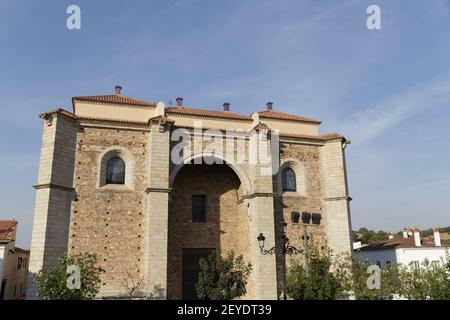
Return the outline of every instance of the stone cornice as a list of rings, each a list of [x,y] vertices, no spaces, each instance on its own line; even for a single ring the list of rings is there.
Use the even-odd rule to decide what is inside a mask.
[[[145,191],[147,194],[152,192],[161,193],[170,193],[172,190],[172,188],[147,188]]]
[[[251,193],[253,194],[243,196],[243,199],[251,199],[257,197],[276,197],[277,195],[276,193],[272,193],[258,192]]]
[[[325,201],[339,201],[341,200],[352,201],[352,198],[349,196],[343,196],[339,197],[332,197],[322,199]]]
[[[66,191],[74,191],[75,189],[75,188],[51,183],[47,183],[49,184],[39,184],[33,185],[33,188],[37,190],[42,189],[50,188],[51,189],[58,189]]]

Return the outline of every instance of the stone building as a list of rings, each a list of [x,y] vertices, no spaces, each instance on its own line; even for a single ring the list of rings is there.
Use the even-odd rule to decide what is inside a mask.
[[[350,216],[344,150],[349,141],[339,134],[318,135],[320,122],[309,118],[274,111],[272,102],[267,104],[267,109],[248,116],[231,112],[228,103],[219,111],[189,108],[183,105],[183,99],[178,97],[176,106],[165,107],[162,102],[157,104],[124,96],[119,85],[114,95],[72,97],[73,112],[58,109],[41,114],[44,124],[38,181],[36,185],[36,202],[29,272],[35,273],[44,266],[53,264],[59,255],[88,252],[97,254],[100,266],[104,269],[100,296],[106,298],[124,295],[124,278],[144,279],[143,293],[148,297],[158,299],[193,298],[199,258],[208,256],[214,250],[226,255],[231,249],[253,265],[245,299],[277,299],[283,291],[283,272],[292,259],[303,256],[285,257],[281,252],[286,234],[292,246],[302,249],[305,230],[310,241],[327,245],[336,252],[351,251]],[[252,141],[265,145],[269,161],[261,161],[254,155]],[[276,254],[264,254],[257,239],[260,234],[265,235],[264,250],[277,246]],[[28,288],[30,297],[36,297],[36,287],[30,276]],[[187,143],[180,148],[181,135],[187,138]],[[232,134],[232,139],[225,140],[225,133]]]

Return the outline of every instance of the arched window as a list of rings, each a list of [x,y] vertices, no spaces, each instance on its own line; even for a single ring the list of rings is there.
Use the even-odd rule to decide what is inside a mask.
[[[282,172],[282,191],[284,192],[288,191],[289,192],[296,192],[297,190],[296,179],[295,172],[290,168],[285,168]]]
[[[117,184],[121,185],[125,184],[125,163],[121,158],[117,157],[111,159],[107,162],[106,175],[106,184]]]

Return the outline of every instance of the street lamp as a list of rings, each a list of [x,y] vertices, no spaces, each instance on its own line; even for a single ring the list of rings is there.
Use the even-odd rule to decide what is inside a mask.
[[[265,236],[261,232],[257,238],[259,244],[260,250],[262,255],[272,255],[280,253],[284,256],[289,255],[305,254],[305,249],[299,249],[289,244],[289,239],[284,231],[282,238],[283,244],[283,248],[279,249],[275,246],[269,249],[264,249],[265,243]],[[286,269],[283,272],[283,300],[287,300],[286,287]]]
[[[308,248],[308,244],[310,237],[307,233],[307,226],[309,222],[305,221],[311,219],[311,214],[303,211],[302,224],[304,228],[303,234],[299,238],[303,243],[303,248],[299,249],[289,244],[289,239],[285,231],[281,237],[281,239],[283,242],[283,247],[278,249],[276,245],[269,249],[265,249],[265,242],[266,238],[263,233],[259,233],[259,235],[257,238],[260,250],[262,255],[273,255],[278,253],[284,256],[289,255],[294,255],[301,254],[305,255],[305,271],[308,272],[308,261],[306,253]],[[287,299],[286,290],[286,269],[283,272],[283,299],[286,300]],[[291,219],[293,223],[298,223],[300,216],[298,213],[294,212],[291,215]]]
[[[299,249],[289,244],[289,239],[286,234],[287,233],[284,233],[281,238],[283,242],[283,246],[281,249],[281,253],[279,249],[278,252],[279,252],[284,255],[302,254],[306,253],[304,249]],[[273,255],[277,253],[277,248],[276,246],[273,247],[269,249],[264,249],[265,243],[265,239],[266,239],[263,233],[260,233],[258,237],[257,238],[259,244],[260,250],[262,255],[266,255],[268,254]]]

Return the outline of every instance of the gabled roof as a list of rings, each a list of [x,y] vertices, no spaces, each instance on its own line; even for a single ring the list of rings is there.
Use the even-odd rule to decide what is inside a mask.
[[[414,237],[405,238],[401,236],[397,236],[393,238],[364,246],[357,250],[366,251],[381,250],[401,248],[444,248],[442,247],[436,247],[433,241],[421,240],[421,246],[415,246]]]
[[[171,114],[179,115],[196,116],[211,118],[216,118],[227,119],[247,121],[254,121],[251,117],[226,111],[221,111],[202,109],[185,108],[185,107],[179,108],[181,107],[170,107],[165,109],[166,113]]]
[[[317,120],[301,116],[285,113],[273,111],[261,111],[263,112],[258,112],[260,118],[273,119],[280,120],[293,121],[307,123],[317,124],[321,124],[321,122]]]
[[[0,220],[0,241],[5,241],[16,240],[12,238],[12,237],[18,223],[17,221],[13,220]]]
[[[129,106],[150,107],[155,107],[156,105],[155,103],[129,97],[117,94],[113,95],[109,95],[91,96],[83,96],[73,97],[72,100],[73,104],[76,102],[88,102],[102,104],[108,104],[125,105]]]

